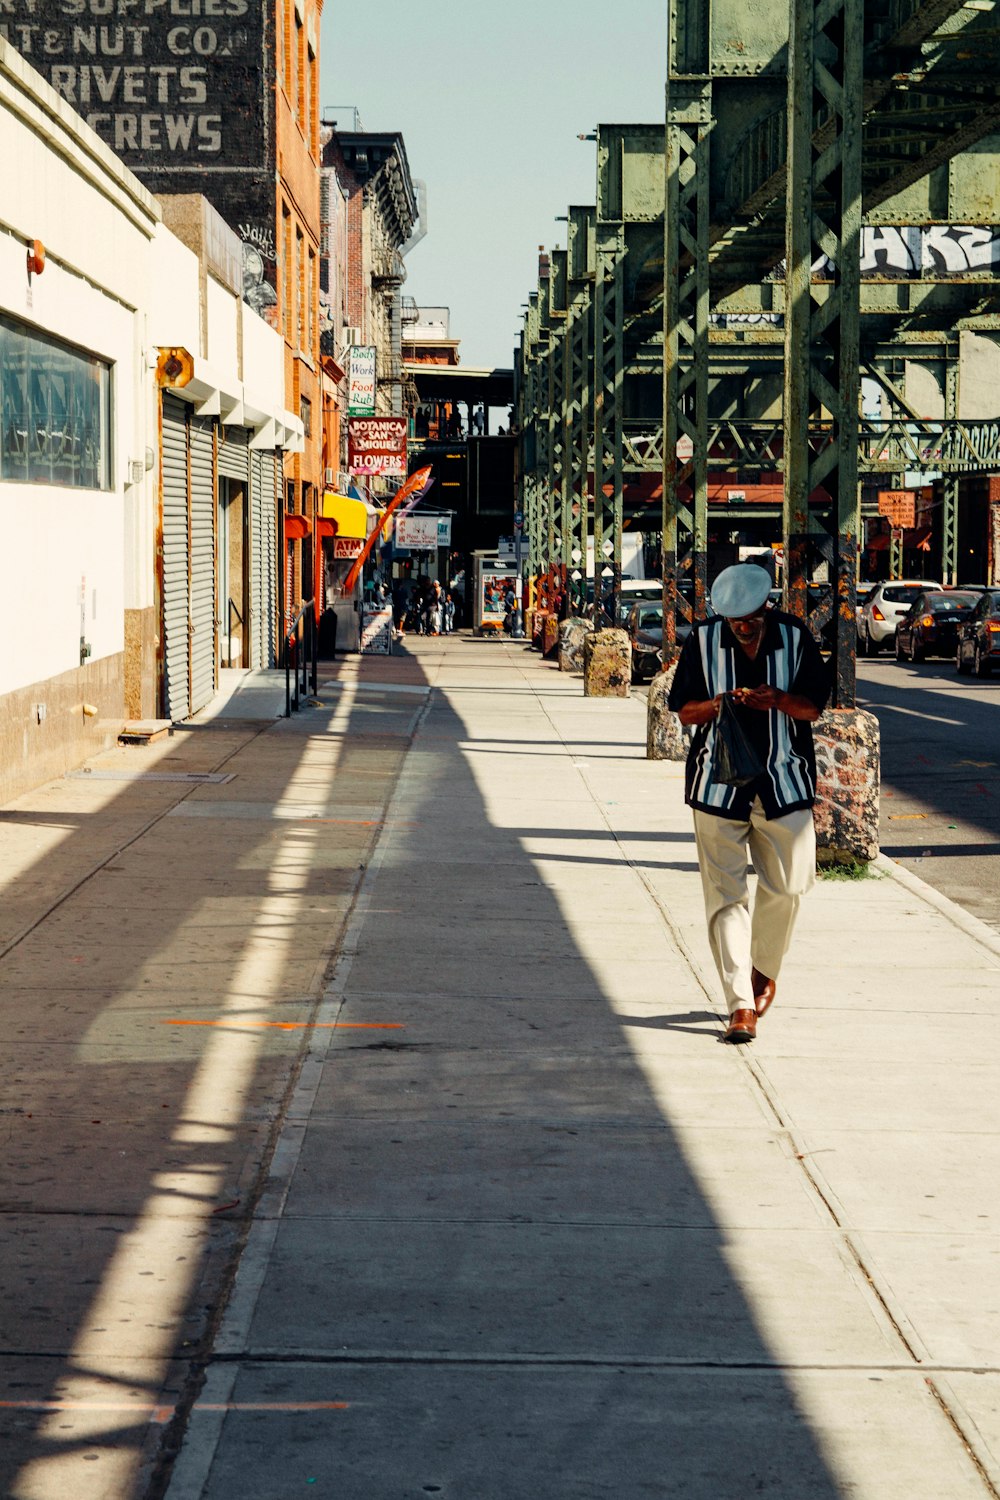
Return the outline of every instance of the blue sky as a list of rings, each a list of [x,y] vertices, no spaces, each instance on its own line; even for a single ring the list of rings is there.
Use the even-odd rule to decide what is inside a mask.
[[[375,4],[326,0],[321,39],[321,104],[357,107],[364,129],[402,131],[412,175],[427,182],[428,234],[408,257],[406,292],[422,304],[450,306],[452,335],[461,339],[461,362],[472,365],[510,365],[525,300],[536,284],[538,245],[565,244],[565,226],[554,220],[571,203],[594,203],[596,167],[595,144],[576,139],[600,122],[656,122],[663,118],[667,0],[423,0],[383,0]]]

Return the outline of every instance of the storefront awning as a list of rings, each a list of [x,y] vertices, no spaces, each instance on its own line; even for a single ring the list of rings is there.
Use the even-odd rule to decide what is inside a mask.
[[[301,514],[291,513],[286,513],[283,518],[284,534],[286,540],[303,540],[311,535],[312,529],[309,519]]]
[[[928,552],[932,550],[931,537],[932,533],[930,527],[916,527],[902,530],[902,545],[904,550],[917,550]],[[870,537],[864,546],[870,551],[878,551],[887,550],[891,543],[891,535],[887,532],[880,532]]]
[[[337,535],[342,538],[366,539],[368,532],[368,509],[363,501],[344,496],[327,490],[323,495],[322,508],[322,516],[337,522]]]

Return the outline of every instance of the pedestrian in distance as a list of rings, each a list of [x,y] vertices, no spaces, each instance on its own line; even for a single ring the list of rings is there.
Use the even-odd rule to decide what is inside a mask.
[[[450,634],[454,632],[455,612],[455,602],[450,590],[445,592],[443,608],[443,629],[445,634]]]
[[[438,580],[434,580],[431,584],[428,592],[426,608],[427,626],[427,634],[434,636],[440,635],[442,629],[443,599],[441,585]]]
[[[804,622],[767,604],[772,582],[766,570],[754,564],[738,564],[722,570],[711,589],[713,617],[694,626],[682,650],[667,704],[695,733],[686,762],[685,800],[692,809],[710,943],[730,1016],[723,1039],[736,1044],[754,1041],[758,1022],[773,1002],[782,962],[789,947],[801,900],[815,882],[816,846],[813,810],[817,774],[811,725],[821,714],[829,694],[829,673],[813,637]],[[724,756],[736,744],[724,726],[732,720],[745,737],[749,759],[740,782]],[[747,866],[748,852],[758,878],[751,914]]]

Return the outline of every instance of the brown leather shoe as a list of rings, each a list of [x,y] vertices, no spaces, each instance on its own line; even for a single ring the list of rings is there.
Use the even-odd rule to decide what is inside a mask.
[[[757,1018],[763,1017],[775,998],[776,990],[776,981],[766,976],[754,966],[751,972],[751,982],[756,1004]]]
[[[756,1034],[757,1014],[753,1009],[741,1008],[732,1013],[729,1019],[729,1023],[724,1035],[724,1040],[733,1043],[747,1043],[755,1040]]]

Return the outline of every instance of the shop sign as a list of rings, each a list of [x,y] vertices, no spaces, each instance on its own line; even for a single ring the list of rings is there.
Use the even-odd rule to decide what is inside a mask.
[[[916,493],[911,490],[899,490],[897,491],[880,491],[878,498],[879,514],[887,518],[892,529],[909,529],[914,527],[916,522]]]
[[[440,548],[445,547],[450,548],[452,536],[452,516],[437,516],[437,546]]]
[[[333,560],[352,560],[360,556],[364,546],[364,538],[337,537],[333,538]]]
[[[406,477],[407,420],[403,417],[368,417],[349,417],[348,428],[348,465],[351,474],[369,477]]]
[[[375,409],[376,373],[376,346],[353,345],[348,352],[348,417],[371,415]]]
[[[396,545],[412,549],[432,550],[438,547],[438,516],[409,515],[398,518],[396,526]]]
[[[361,654],[391,654],[393,634],[393,614],[391,608],[372,608],[363,607],[361,614],[361,629],[360,650]]]

